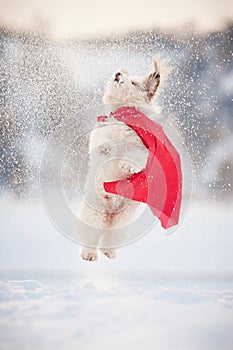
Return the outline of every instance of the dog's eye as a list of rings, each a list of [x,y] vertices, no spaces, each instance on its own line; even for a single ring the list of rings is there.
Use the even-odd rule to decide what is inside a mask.
[[[138,84],[136,82],[132,81],[131,80],[132,85],[137,86]]]

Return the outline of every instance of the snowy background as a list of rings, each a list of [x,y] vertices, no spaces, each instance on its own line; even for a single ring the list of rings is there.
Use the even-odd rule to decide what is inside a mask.
[[[232,117],[233,77],[232,47],[233,27],[230,23],[223,28],[206,32],[199,32],[190,26],[177,31],[157,29],[131,31],[125,34],[58,41],[52,40],[45,29],[30,32],[17,30],[3,26],[0,32],[0,215],[0,349],[83,349],[138,349],[157,348],[161,350],[203,350],[233,350],[233,231],[233,121]],[[168,58],[174,69],[166,86],[156,100],[164,108],[164,116],[180,129],[190,160],[190,170],[187,174],[193,189],[186,215],[177,229],[169,236],[157,224],[146,236],[134,243],[118,250],[116,261],[111,261],[102,256],[98,262],[88,263],[80,259],[78,246],[61,235],[52,224],[42,205],[39,182],[41,162],[47,142],[60,125],[69,118],[74,118],[81,132],[94,123],[92,116],[83,113],[83,106],[100,106],[105,83],[116,69],[123,66],[136,75],[145,74],[154,54]],[[75,201],[79,195],[76,188],[76,174],[87,153],[87,136],[81,142],[75,143],[69,156],[69,167],[64,183],[70,201]]]

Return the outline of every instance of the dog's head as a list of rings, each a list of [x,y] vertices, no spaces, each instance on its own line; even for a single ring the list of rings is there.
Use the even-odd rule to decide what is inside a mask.
[[[155,60],[153,63],[153,69],[147,76],[141,77],[131,77],[125,69],[121,69],[116,72],[108,83],[105,92],[103,100],[105,104],[121,103],[126,104],[146,104],[150,103],[155,95],[160,83],[160,73],[159,66]]]

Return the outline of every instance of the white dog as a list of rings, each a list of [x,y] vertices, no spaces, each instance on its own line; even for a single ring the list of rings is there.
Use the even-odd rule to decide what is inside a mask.
[[[79,219],[85,224],[82,234],[85,238],[86,246],[81,248],[81,257],[85,260],[92,261],[97,260],[97,251],[98,247],[109,258],[115,258],[115,247],[119,246],[129,232],[130,223],[137,217],[140,209],[140,203],[125,198],[120,196],[108,193],[104,190],[103,183],[109,181],[124,179],[128,177],[132,174],[141,170],[145,167],[147,159],[147,151],[141,140],[134,130],[123,123],[110,118],[107,122],[99,122],[93,131],[91,132],[89,146],[90,151],[89,170],[86,180],[84,191],[84,196],[79,215]],[[109,113],[120,107],[127,106],[134,106],[139,110],[147,115],[152,114],[152,101],[160,83],[160,70],[157,62],[154,60],[153,65],[153,69],[146,77],[130,77],[127,71],[123,69],[118,70],[107,84],[103,100],[106,107],[106,111]]]

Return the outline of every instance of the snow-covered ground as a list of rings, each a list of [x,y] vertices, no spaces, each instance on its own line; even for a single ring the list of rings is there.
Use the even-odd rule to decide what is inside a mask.
[[[79,349],[83,350],[96,349],[142,349],[213,350],[217,349],[232,350],[233,338],[233,237],[231,229],[233,225],[232,206],[228,207],[214,204],[192,203],[185,218],[177,230],[168,236],[156,225],[148,234],[138,241],[126,247],[119,249],[117,259],[113,262],[102,256],[98,262],[90,263],[82,261],[79,257],[78,246],[58,233],[52,225],[39,202],[26,202],[17,204],[8,200],[1,200],[0,205],[0,299],[0,349],[20,349],[24,350],[37,349]]]
[[[57,289],[37,281],[28,280],[26,281],[15,281],[1,284],[1,349],[89,349],[160,349],[177,349],[181,350],[206,349],[221,349],[228,350],[232,349],[233,339],[232,325],[233,318],[232,311],[233,295],[232,291],[212,292],[195,287],[185,288],[148,287],[144,285],[140,288],[135,286],[127,287],[118,285],[109,289],[96,288],[90,281],[82,286],[78,283],[71,288],[67,286]]]

